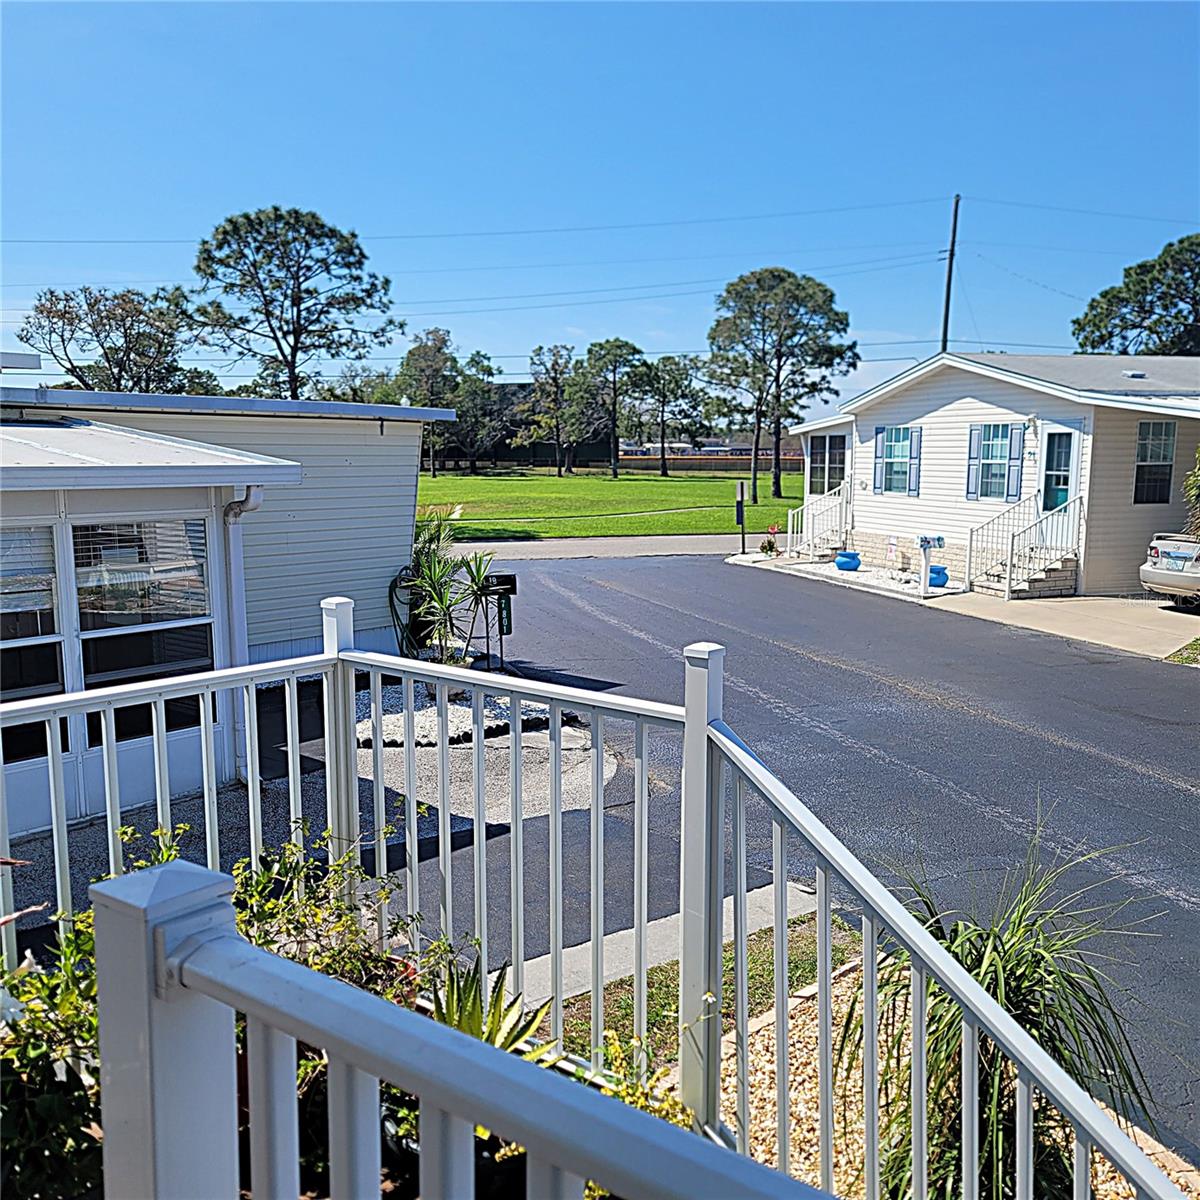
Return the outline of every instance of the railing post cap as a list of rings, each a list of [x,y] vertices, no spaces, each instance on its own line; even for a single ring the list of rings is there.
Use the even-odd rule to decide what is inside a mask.
[[[174,861],[135,871],[91,885],[88,892],[94,907],[129,913],[141,912],[147,921],[155,923],[182,912],[226,901],[233,894],[235,883],[230,875],[210,870],[183,860]]]
[[[697,642],[684,647],[684,655],[689,665],[706,666],[712,663],[719,663],[725,653],[726,648],[722,645],[711,642]]]
[[[335,611],[346,606],[354,608],[354,599],[342,596],[334,596],[321,599],[320,606],[323,610],[330,611]]]

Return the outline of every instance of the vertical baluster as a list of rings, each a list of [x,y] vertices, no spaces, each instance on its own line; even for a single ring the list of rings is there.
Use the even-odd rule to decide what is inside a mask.
[[[4,776],[5,769],[4,764],[2,733],[0,733],[0,858],[11,858],[6,791]],[[3,952],[2,962],[5,970],[14,970],[18,963],[16,932],[15,922],[8,922],[0,928],[0,942]],[[12,867],[0,866],[0,916],[8,916],[16,912],[12,878]]]
[[[304,842],[303,828],[303,809],[301,783],[299,693],[298,678],[291,676],[286,680],[285,691],[286,751],[289,797],[290,836],[296,845],[303,847]]]
[[[635,724],[634,817],[634,886],[633,909],[634,939],[634,1035],[644,1049],[637,1069],[644,1074],[647,1061],[644,1050],[647,1029],[647,998],[648,848],[648,782],[647,727],[643,718],[637,718]]]
[[[774,820],[772,836],[773,909],[773,965],[775,1020],[775,1058],[777,1165],[781,1173],[790,1174],[790,1069],[789,1046],[789,992],[788,857],[785,825],[779,820]]]
[[[165,703],[162,699],[156,699],[152,705],[153,758],[155,777],[156,811],[158,827],[171,831],[171,801]]]
[[[251,1016],[246,1019],[246,1052],[249,1092],[251,1185],[255,1200],[292,1200],[299,1195],[299,1160],[296,1079],[296,1043],[294,1038],[271,1027],[258,1018]]]
[[[734,964],[737,1095],[736,1132],[737,1150],[743,1154],[749,1153],[749,1030],[747,930],[745,796],[744,778],[738,773],[735,780],[733,818],[734,888]]]
[[[419,1110],[420,1157],[419,1162],[419,1194],[423,1200],[462,1200],[475,1195],[474,1165],[475,1161],[475,1129],[471,1121],[436,1108],[431,1103],[421,1102]]]
[[[1017,1073],[1016,1152],[1016,1200],[1032,1200],[1033,1190],[1033,1092],[1032,1079],[1026,1070],[1019,1066]]]
[[[418,800],[417,793],[414,681],[411,676],[403,676],[405,796],[405,857],[407,881],[407,913],[410,923],[410,944],[415,951],[420,949],[420,935],[418,916],[420,907],[419,876]]]
[[[486,831],[487,823],[485,757],[484,694],[481,688],[475,687],[472,691],[472,746],[474,795],[473,834],[473,875],[475,935],[479,942],[479,952],[484,978],[488,972],[488,938],[487,854]]]
[[[818,1012],[818,1052],[820,1187],[825,1192],[833,1192],[833,1049],[832,1026],[832,958],[830,870],[824,859],[818,858],[816,866],[817,906]]]
[[[525,1197],[529,1200],[582,1200],[585,1183],[583,1179],[564,1170],[550,1163],[532,1156],[527,1156]]]
[[[603,778],[604,717],[598,710],[591,715],[592,738],[591,759],[590,863],[591,973],[591,1038],[593,1067],[599,1069],[603,1061],[604,981],[604,786]]]
[[[381,1147],[378,1080],[341,1060],[330,1057],[327,1070],[330,1182],[330,1200],[355,1200],[379,1194],[381,1171]]]
[[[913,1200],[926,1200],[928,1188],[927,1104],[927,971],[923,963],[911,958],[912,1049],[911,1054],[911,1105]]]
[[[119,876],[123,871],[122,844],[118,833],[121,823],[121,812],[117,755],[117,743],[114,708],[110,704],[101,710],[103,777],[106,812],[106,828],[110,874]]]
[[[550,722],[549,729],[550,751],[549,865],[550,885],[549,935],[550,939],[552,1005],[551,1015],[552,1037],[561,1044],[563,1028],[563,1005],[562,990],[563,968],[563,942],[562,825],[562,789],[561,785],[562,749],[561,705],[556,700],[550,704]]]
[[[1074,1131],[1073,1164],[1073,1200],[1091,1200],[1091,1142],[1082,1130],[1076,1127]]]
[[[972,1014],[965,1009],[962,1014],[961,1078],[962,1110],[962,1200],[978,1200],[979,1100],[978,1087],[979,1028]]]
[[[372,749],[372,781],[375,869],[376,878],[382,880],[388,875],[388,860],[386,798],[384,775],[384,742],[382,684],[382,672],[375,668],[369,670],[369,694]],[[387,935],[387,905],[382,895],[377,904],[377,935],[380,948],[385,948]]]
[[[197,697],[200,709],[201,723],[201,749],[207,866],[213,870],[220,870],[219,820],[215,774],[215,755],[214,726],[211,694],[201,692]]]
[[[242,687],[244,713],[250,854],[252,862],[257,864],[263,852],[261,773],[257,703],[257,686],[253,682]]]
[[[443,937],[454,940],[451,857],[450,768],[449,747],[448,688],[445,682],[438,682],[435,688],[437,719],[438,779],[438,827],[441,931]]]
[[[863,1080],[864,1108],[864,1166],[865,1200],[878,1200],[880,1189],[879,1133],[880,1129],[879,1104],[879,1071],[878,948],[879,925],[873,913],[867,910],[862,918],[863,968]]]
[[[524,961],[525,957],[523,853],[522,702],[519,696],[513,695],[509,697],[510,754],[509,759],[510,803],[510,890],[511,910],[510,917],[512,984],[514,994],[524,996]]]
[[[51,718],[45,722],[47,734],[49,787],[52,825],[52,844],[55,869],[56,904],[63,917],[59,924],[60,934],[66,933],[73,910],[71,885],[61,727],[58,718]]]

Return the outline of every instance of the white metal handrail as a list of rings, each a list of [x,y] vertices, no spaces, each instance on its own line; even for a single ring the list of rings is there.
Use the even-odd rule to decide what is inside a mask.
[[[1007,506],[995,515],[969,531],[965,571],[968,588],[977,580],[1000,574],[1004,570],[1010,548],[1011,533],[1025,525],[1040,511],[1041,495],[1038,491],[1013,504]]]
[[[806,551],[812,556],[822,547],[822,543],[831,538],[838,539],[844,535],[849,523],[849,509],[852,495],[848,479],[822,495],[810,497],[802,506],[789,510],[785,548],[787,554],[793,556]]]
[[[95,902],[106,1196],[234,1195],[237,1190],[237,1079],[234,1016],[240,1011],[247,1019],[252,1193],[257,1197],[295,1196],[299,1190],[299,1137],[296,1101],[296,1042],[324,1049],[328,1056],[331,1194],[348,1198],[379,1194],[381,1159],[378,1085],[384,1081],[419,1098],[420,1194],[427,1200],[457,1200],[474,1194],[475,1126],[481,1124],[526,1149],[527,1195],[535,1200],[580,1200],[587,1179],[623,1195],[651,1200],[698,1200],[730,1197],[816,1199],[815,1190],[560,1075],[489,1046],[429,1019],[251,945],[235,933],[231,878],[178,862],[92,887]]]
[[[1043,514],[1010,534],[1006,576],[1006,599],[1010,599],[1014,586],[1027,581],[1039,572],[1068,557],[1078,554],[1083,513],[1082,496],[1075,496],[1059,507]]]
[[[1143,1195],[1160,1200],[1179,1200],[1178,1190],[1076,1081],[992,998],[899,901],[757,757],[722,719],[708,725],[709,744],[719,759],[709,786],[721,787],[720,763],[729,765],[738,780],[734,818],[735,844],[744,825],[744,783],[767,800],[775,827],[775,880],[777,910],[786,913],[786,832],[798,833],[817,860],[819,1123],[821,1187],[831,1191],[833,1176],[833,1041],[831,995],[831,875],[841,880],[863,908],[864,1038],[864,1106],[867,1125],[865,1171],[868,1198],[879,1195],[879,1119],[876,1063],[866,1048],[878,1046],[877,948],[884,931],[908,951],[912,962],[914,1031],[912,1060],[914,1175],[914,1196],[925,1196],[924,1108],[927,1103],[924,1050],[924,1015],[930,978],[955,1000],[962,1012],[965,1053],[963,1067],[963,1162],[978,1162],[978,1038],[984,1032],[1009,1058],[1018,1070],[1017,1200],[1030,1200],[1034,1190],[1032,1128],[1034,1090],[1055,1105],[1076,1131],[1075,1196],[1080,1200],[1090,1194],[1090,1156],[1095,1148]],[[786,1004],[776,1008],[777,1054],[786,1054]],[[744,869],[738,873],[735,856],[735,913],[745,907]],[[788,1154],[786,1113],[780,1113],[779,1156],[785,1170]],[[739,932],[735,915],[735,961],[744,957],[744,917]],[[737,1005],[738,1048],[746,1041],[744,1005]],[[963,1170],[964,1196],[975,1196],[974,1171]],[[777,943],[776,972],[787,970]],[[786,1082],[777,1089],[778,1097],[787,1097]],[[744,855],[744,843],[735,846],[735,855]]]

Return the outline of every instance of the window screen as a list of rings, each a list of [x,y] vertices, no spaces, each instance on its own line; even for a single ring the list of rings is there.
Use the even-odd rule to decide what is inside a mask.
[[[53,534],[49,527],[0,528],[0,639],[7,640],[47,636],[56,633],[55,612],[55,572]]]
[[[204,520],[198,519],[183,520],[76,526],[73,531],[77,587],[81,630],[89,631],[209,616],[207,556]]]

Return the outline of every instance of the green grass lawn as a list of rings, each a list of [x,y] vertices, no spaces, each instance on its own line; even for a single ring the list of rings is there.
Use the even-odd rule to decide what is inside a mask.
[[[734,515],[735,481],[749,475],[684,473],[664,479],[651,473],[623,474],[616,481],[597,470],[558,479],[552,470],[512,470],[478,474],[444,474],[433,480],[423,472],[419,480],[418,507],[461,505],[458,528],[460,539],[538,539],[552,537],[635,536],[671,534],[737,533]],[[769,501],[770,477],[766,471],[759,476],[760,504],[747,506],[747,540],[754,550],[771,523],[786,528],[787,510],[801,503],[803,476],[799,473],[783,474],[784,499]]]
[[[649,968],[647,975],[647,1041],[651,1061],[656,1068],[675,1063],[678,1056],[677,1022],[679,977],[677,960]],[[773,929],[764,927],[747,938],[747,968],[749,1011],[751,1019],[770,1009],[774,1002]],[[788,995],[816,982],[816,924],[812,916],[794,917],[789,922]],[[632,976],[610,982],[605,988],[604,1028],[614,1031],[625,1045],[633,1038],[633,995]],[[590,1053],[590,995],[584,994],[564,1003],[563,1049],[586,1058]],[[733,942],[724,945],[724,967],[722,989],[722,1032],[727,1032],[734,1028]],[[835,970],[859,950],[860,937],[835,916],[833,923],[832,959]],[[548,1022],[542,1036],[548,1036]]]

